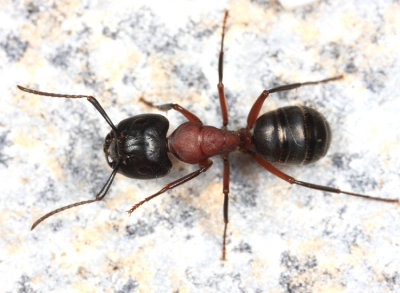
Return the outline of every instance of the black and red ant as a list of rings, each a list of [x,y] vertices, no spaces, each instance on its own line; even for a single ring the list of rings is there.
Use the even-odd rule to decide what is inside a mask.
[[[58,94],[33,90],[17,85],[19,89],[29,93],[46,96],[68,98],[87,98],[111,127],[111,131],[105,138],[104,151],[108,164],[113,170],[105,184],[94,199],[78,202],[59,208],[44,215],[32,225],[31,230],[48,217],[70,208],[102,200],[108,191],[117,172],[130,178],[149,179],[165,176],[170,170],[172,166],[168,153],[186,163],[199,165],[199,169],[167,184],[156,193],[135,204],[128,212],[130,214],[144,203],[163,193],[191,180],[209,169],[213,163],[210,158],[219,155],[223,160],[223,189],[224,199],[223,210],[224,226],[222,244],[222,259],[226,260],[226,240],[228,219],[229,185],[229,153],[237,150],[252,156],[256,162],[268,171],[291,184],[296,184],[309,188],[328,192],[345,194],[383,202],[398,203],[399,199],[388,199],[350,192],[297,180],[276,168],[270,162],[297,164],[307,164],[317,161],[326,154],[330,144],[331,132],[328,124],[324,117],[314,109],[303,106],[290,106],[280,108],[257,117],[266,98],[272,93],[290,90],[303,86],[320,84],[341,79],[342,75],[317,81],[290,84],[276,87],[262,92],[253,105],[248,115],[246,127],[234,131],[228,130],[228,112],[224,90],[223,73],[224,38],[228,11],[224,15],[218,66],[218,91],[223,123],[221,128],[204,125],[196,115],[177,104],[167,104],[156,106],[142,98],[141,101],[151,107],[166,111],[173,109],[185,116],[188,121],[180,125],[170,136],[166,138],[169,122],[164,116],[156,114],[142,114],[125,119],[115,126],[94,96]]]

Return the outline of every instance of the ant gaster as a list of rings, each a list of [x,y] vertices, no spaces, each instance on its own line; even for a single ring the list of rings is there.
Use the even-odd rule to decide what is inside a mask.
[[[223,72],[224,38],[228,11],[226,11],[223,20],[221,43],[218,65],[218,91],[223,123],[221,129],[211,126],[203,125],[202,121],[194,114],[177,104],[166,104],[157,106],[141,98],[141,101],[151,107],[166,111],[173,109],[185,116],[188,121],[179,126],[170,136],[166,138],[169,122],[164,116],[156,114],[142,114],[125,119],[115,126],[94,96],[58,94],[39,91],[17,86],[20,90],[34,94],[53,97],[72,98],[87,98],[111,127],[111,131],[105,138],[104,151],[108,164],[113,170],[105,184],[94,199],[74,203],[57,209],[41,217],[32,226],[31,230],[48,217],[70,208],[102,200],[109,189],[117,172],[130,178],[149,179],[161,177],[167,174],[172,166],[168,153],[186,163],[199,165],[199,169],[165,185],[161,190],[137,203],[128,211],[130,214],[144,203],[163,193],[191,180],[209,169],[212,164],[211,157],[219,155],[223,160],[223,189],[224,199],[223,210],[224,226],[222,242],[222,260],[226,260],[226,240],[228,219],[229,183],[229,153],[238,150],[253,157],[256,162],[269,172],[291,184],[297,184],[308,188],[335,193],[340,193],[383,202],[397,203],[399,199],[389,199],[360,194],[297,180],[276,168],[270,162],[294,164],[306,164],[317,161],[325,155],[329,147],[331,134],[328,123],[320,113],[313,109],[303,106],[287,106],[258,116],[265,99],[272,93],[290,90],[303,86],[320,84],[341,79],[342,75],[317,81],[289,84],[263,91],[253,105],[248,115],[246,127],[235,131],[228,130],[228,112],[223,82]]]

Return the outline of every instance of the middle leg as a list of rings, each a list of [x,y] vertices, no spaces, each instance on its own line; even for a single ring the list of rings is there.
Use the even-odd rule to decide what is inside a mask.
[[[224,40],[226,27],[226,23],[228,15],[228,10],[226,10],[223,21],[221,40],[221,45],[219,54],[218,67],[218,77],[219,75],[218,89],[219,99],[222,117],[223,123],[223,127],[225,130],[229,122],[228,117],[228,111],[226,101],[226,97],[224,92],[223,75],[223,66],[224,44]],[[229,183],[230,177],[229,161],[228,154],[222,155],[224,168],[223,179],[223,189],[224,199],[223,210],[224,226],[222,244],[222,253],[221,260],[226,261],[226,242],[228,219],[229,197]]]
[[[224,92],[223,75],[223,60],[224,50],[223,52],[224,45],[224,41],[226,25],[226,21],[228,16],[228,10],[226,10],[224,15],[222,31],[221,44],[218,63],[218,72],[219,78],[218,89],[221,112],[223,120],[223,126],[225,129],[228,124],[228,113],[226,101],[226,97]]]
[[[224,200],[223,209],[224,227],[222,245],[222,255],[221,260],[225,261],[226,259],[226,241],[227,231],[228,219],[229,197],[229,190],[230,174],[230,170],[228,154],[226,154],[222,156],[224,168],[223,179],[223,186]]]

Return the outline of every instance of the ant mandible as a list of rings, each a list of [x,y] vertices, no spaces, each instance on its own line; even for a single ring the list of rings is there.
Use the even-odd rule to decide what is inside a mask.
[[[246,127],[235,131],[228,130],[228,112],[223,81],[223,70],[224,40],[228,11],[226,11],[223,20],[221,43],[218,65],[218,91],[223,123],[220,129],[206,125],[194,114],[177,104],[154,105],[141,97],[141,101],[151,107],[166,111],[173,109],[185,116],[188,121],[179,126],[170,136],[166,138],[169,122],[164,116],[156,114],[143,114],[124,119],[116,127],[94,96],[58,94],[33,90],[17,85],[20,90],[34,94],[53,97],[72,98],[87,98],[111,127],[111,131],[105,138],[104,151],[108,164],[113,170],[103,187],[94,199],[74,203],[49,212],[33,223],[31,230],[48,217],[70,208],[102,200],[108,191],[117,173],[136,179],[150,179],[165,176],[170,170],[172,166],[168,153],[186,163],[199,165],[199,169],[165,185],[161,190],[134,205],[128,212],[130,214],[144,203],[163,193],[191,180],[209,169],[213,163],[209,158],[219,155],[223,160],[223,189],[224,199],[223,210],[224,226],[222,242],[222,260],[226,260],[226,240],[228,220],[229,184],[229,153],[238,150],[253,157],[258,164],[271,173],[289,183],[327,192],[340,193],[372,200],[393,203],[398,203],[399,199],[389,199],[360,194],[297,180],[276,168],[270,162],[297,164],[307,164],[317,161],[325,155],[329,147],[331,134],[329,126],[324,117],[314,109],[303,106],[290,106],[280,108],[257,117],[266,98],[272,93],[295,89],[302,86],[319,84],[341,79],[342,75],[321,80],[279,86],[262,92],[253,105],[248,115]]]

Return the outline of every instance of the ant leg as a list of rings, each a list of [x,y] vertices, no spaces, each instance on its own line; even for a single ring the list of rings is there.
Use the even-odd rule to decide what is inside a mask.
[[[151,102],[141,97],[139,100],[148,106],[154,108],[158,109],[162,111],[168,111],[172,109],[173,109],[179,112],[186,117],[189,121],[202,123],[200,119],[194,114],[188,110],[184,108],[178,104],[171,103],[159,105],[155,105]]]
[[[218,85],[218,90],[220,105],[223,122],[223,129],[228,125],[228,113],[226,101],[226,97],[224,92],[223,75],[223,70],[224,40],[226,27],[226,23],[228,15],[228,10],[226,10],[224,15],[222,31],[221,40],[221,45],[219,54],[218,67],[218,72],[219,80]],[[224,262],[226,259],[226,238],[228,221],[229,187],[229,177],[230,173],[229,164],[228,154],[222,156],[223,160],[224,167],[223,184],[224,202],[223,206],[224,228],[223,235],[222,252],[222,256],[221,258]]]
[[[32,94],[45,96],[63,98],[87,98],[87,99],[96,109],[102,116],[114,131],[114,132],[119,133],[117,129],[100,104],[93,96],[81,95],[77,95],[59,94],[40,91],[35,90],[23,87],[17,84],[17,88],[21,90]]]
[[[108,191],[120,166],[119,163],[113,170],[111,174],[107,180],[105,184],[97,195],[95,199],[77,202],[57,209],[50,212],[41,217],[37,220],[34,223],[31,228],[32,231],[36,226],[49,217],[55,214],[74,207],[86,204],[91,203],[102,200],[104,198]]]
[[[222,31],[221,44],[219,55],[218,66],[218,73],[219,77],[218,90],[220,104],[223,121],[223,127],[226,127],[228,124],[228,113],[226,101],[226,97],[224,92],[223,75],[223,57],[224,53],[223,49],[224,45],[224,41],[226,25],[226,21],[228,16],[228,10],[226,10],[224,15]]]
[[[228,154],[222,156],[223,160],[224,167],[223,184],[224,202],[223,209],[224,225],[223,238],[222,251],[222,255],[221,260],[225,261],[226,259],[226,241],[227,229],[228,221],[228,217],[229,189],[229,179],[230,171]]]
[[[156,193],[148,197],[134,205],[128,212],[130,214],[140,206],[146,202],[161,194],[182,184],[196,177],[202,173],[208,170],[208,168],[212,166],[212,162],[211,160],[207,160],[203,162],[202,162],[198,165],[201,167],[197,170],[178,179],[165,185],[163,188]]]
[[[375,197],[367,195],[350,192],[340,190],[340,189],[310,183],[297,180],[294,178],[284,173],[278,169],[273,166],[257,154],[253,152],[249,152],[253,157],[256,161],[259,164],[268,171],[278,177],[286,181],[291,184],[295,184],[303,186],[312,189],[314,189],[334,193],[340,193],[353,196],[364,198],[370,200],[380,201],[384,202],[393,203],[399,203],[400,201],[399,199],[391,199]]]
[[[302,86],[310,85],[314,85],[331,81],[337,80],[343,78],[343,75],[325,79],[317,81],[312,81],[300,83],[295,83],[276,87],[268,90],[264,90],[254,103],[248,115],[247,124],[247,128],[248,130],[252,129],[257,118],[259,114],[261,108],[265,100],[268,96],[271,93],[289,90],[298,88]]]

